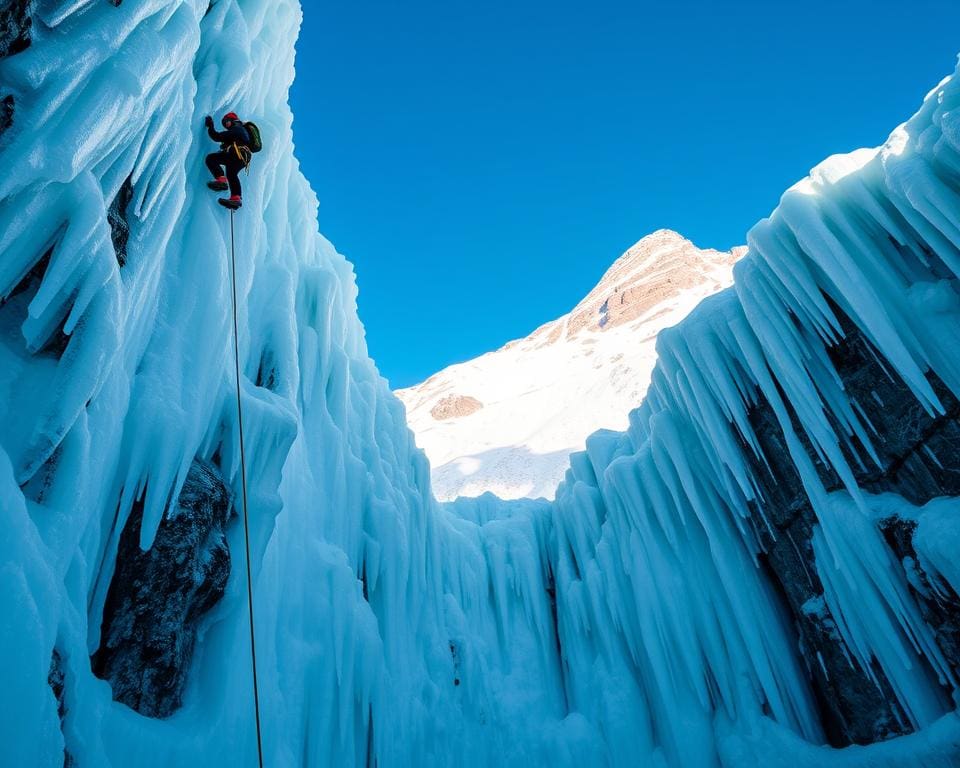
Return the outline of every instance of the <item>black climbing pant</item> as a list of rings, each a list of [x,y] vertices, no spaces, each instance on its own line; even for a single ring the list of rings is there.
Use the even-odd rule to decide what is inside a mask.
[[[212,153],[207,156],[205,161],[208,168],[215,178],[223,176],[227,178],[231,195],[241,196],[241,186],[239,178],[239,173],[245,166],[244,162],[239,158],[234,150],[230,149]]]

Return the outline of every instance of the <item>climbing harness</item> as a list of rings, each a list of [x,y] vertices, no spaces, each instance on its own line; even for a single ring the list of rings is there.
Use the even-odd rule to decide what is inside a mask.
[[[230,211],[231,274],[232,282],[233,333],[234,337],[236,387],[241,473],[244,533],[246,552],[246,574],[253,688],[259,768],[264,767],[257,669],[251,559],[245,453],[241,396],[237,299],[237,287],[234,228],[234,210]]]
[[[249,168],[252,157],[252,153],[248,148],[244,147],[245,152],[241,152],[241,149],[237,142],[233,142],[232,147],[239,160],[242,162],[247,173],[249,176]]]

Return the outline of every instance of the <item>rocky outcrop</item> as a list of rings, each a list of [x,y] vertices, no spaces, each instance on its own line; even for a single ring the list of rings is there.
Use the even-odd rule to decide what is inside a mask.
[[[832,744],[869,743],[909,731],[909,722],[901,710],[886,678],[876,664],[870,675],[853,663],[826,605],[815,562],[812,539],[817,520],[788,451],[784,436],[769,405],[762,401],[751,411],[750,421],[771,470],[754,461],[754,471],[766,500],[762,509],[757,508],[754,523],[765,552],[765,561],[797,623],[802,650],[823,710],[825,727]],[[861,488],[874,493],[893,492],[918,505],[939,496],[960,496],[960,405],[943,384],[931,376],[930,381],[947,411],[935,417],[927,413],[905,384],[886,367],[861,331],[834,307],[841,320],[845,337],[828,351],[846,391],[876,433],[874,444],[880,459],[879,465],[866,458],[855,441],[846,447],[847,458]],[[880,526],[898,561],[915,572],[904,574],[947,660],[956,669],[960,661],[960,601],[948,590],[933,590],[916,569],[917,558],[912,542],[915,524],[895,519],[884,521]],[[822,462],[808,443],[806,449],[827,491],[843,489],[840,477]],[[796,433],[805,441],[801,428]]]
[[[8,94],[0,98],[0,137],[12,126],[15,110],[15,99],[12,94]]]
[[[33,0],[8,0],[0,6],[0,58],[16,54],[26,49],[31,44],[31,39]]]
[[[136,504],[120,536],[115,570],[104,607],[100,647],[91,659],[94,673],[111,684],[114,698],[148,717],[167,717],[181,705],[200,620],[223,596],[232,563],[225,533],[230,507],[230,494],[215,466],[195,459],[175,507],[169,511],[159,527],[153,546],[145,552],[139,546],[143,507]]]
[[[126,264],[127,256],[127,246],[130,230],[127,214],[127,208],[133,196],[133,188],[131,177],[127,177],[108,209],[107,216],[111,231],[111,237],[118,264],[121,268]]]
[[[432,417],[437,420],[446,420],[461,417],[468,416],[482,409],[484,405],[474,397],[461,395],[449,395],[438,401],[433,407],[430,412]]]
[[[880,526],[886,540],[904,569],[913,595],[917,600],[923,618],[933,631],[936,642],[956,674],[960,675],[960,598],[945,580],[932,578],[925,571],[915,543],[917,522],[896,517],[890,517],[881,521]]]
[[[659,230],[642,239],[623,254],[607,271],[597,285],[570,313],[566,329],[568,339],[585,329],[596,330],[616,327],[637,319],[665,302],[715,279],[720,287],[728,282],[730,268],[746,251],[741,246],[728,252],[697,248],[690,240],[670,230]]]
[[[769,405],[763,401],[750,413],[750,421],[763,454],[772,465],[769,471],[754,458],[754,471],[765,499],[762,509],[757,507],[753,520],[764,553],[763,560],[775,585],[792,613],[798,631],[800,648],[818,700],[827,737],[833,746],[844,746],[851,743],[868,744],[903,732],[906,719],[880,669],[875,670],[879,688],[864,670],[851,663],[842,638],[826,604],[823,585],[818,575],[813,546],[813,535],[817,518],[792,461],[783,434]],[[838,484],[831,489],[838,490],[843,487]]]
[[[54,649],[52,653],[50,669],[48,675],[48,684],[57,702],[57,711],[62,727],[67,711],[65,699],[65,672],[63,666],[63,660],[58,650]],[[69,750],[64,748],[63,768],[75,768],[76,762]]]

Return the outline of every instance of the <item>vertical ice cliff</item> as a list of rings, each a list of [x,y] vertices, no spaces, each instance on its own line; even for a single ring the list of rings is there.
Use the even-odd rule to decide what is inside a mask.
[[[377,765],[950,766],[960,761],[960,723],[956,714],[960,516],[960,371],[954,350],[960,316],[956,279],[960,266],[960,81],[945,80],[883,149],[830,160],[788,193],[772,217],[755,228],[733,288],[707,301],[682,325],[661,337],[652,387],[625,434],[597,433],[574,462],[553,503],[482,498],[439,506],[430,495],[428,465],[413,445],[402,410],[367,357],[351,268],[316,231],[316,200],[295,163],[287,95],[301,10],[294,0],[70,0],[8,3],[0,15],[0,491],[0,764],[15,766],[232,766],[256,764],[241,526],[234,508],[240,479],[230,336],[228,218],[204,189],[202,116],[230,108],[259,122],[267,144],[248,178],[237,228],[242,370],[265,754],[269,766]]]
[[[599,724],[616,720],[605,698],[610,677],[640,679],[649,737],[673,764],[807,764],[832,758],[850,765],[958,765],[957,620],[960,614],[956,573],[939,565],[946,550],[958,551],[958,452],[957,367],[960,192],[956,114],[958,82],[949,78],[927,96],[922,109],[878,150],[831,158],[784,195],[778,210],[749,233],[750,253],[735,269],[735,288],[703,302],[690,318],[659,337],[660,360],[644,405],[631,415],[631,429],[624,435],[596,435],[559,490],[553,514],[560,566],[573,576],[557,580],[558,617],[576,708],[594,712]],[[832,755],[797,741],[867,744],[916,731],[922,736]]]
[[[237,498],[239,477],[230,322],[228,219],[205,188],[203,115],[232,109],[258,121],[267,143],[245,183],[245,207],[237,219],[242,385],[251,503],[265,753],[270,765],[493,764],[500,754],[536,756],[574,737],[541,734],[537,724],[563,718],[555,637],[545,586],[541,508],[484,527],[438,511],[430,495],[426,461],[414,448],[401,409],[367,357],[351,268],[316,231],[317,202],[294,159],[288,95],[300,10],[297,2],[152,0],[115,3],[16,3],[3,21],[0,96],[11,117],[0,136],[0,463],[0,589],[2,593],[0,765],[158,766],[243,765],[256,760],[240,524],[224,493]]]

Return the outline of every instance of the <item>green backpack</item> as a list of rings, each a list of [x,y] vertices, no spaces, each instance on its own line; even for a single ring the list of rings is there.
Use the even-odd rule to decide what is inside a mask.
[[[261,135],[258,126],[252,122],[245,122],[244,125],[249,135],[250,139],[248,147],[252,153],[256,153],[262,151],[262,144]]]

